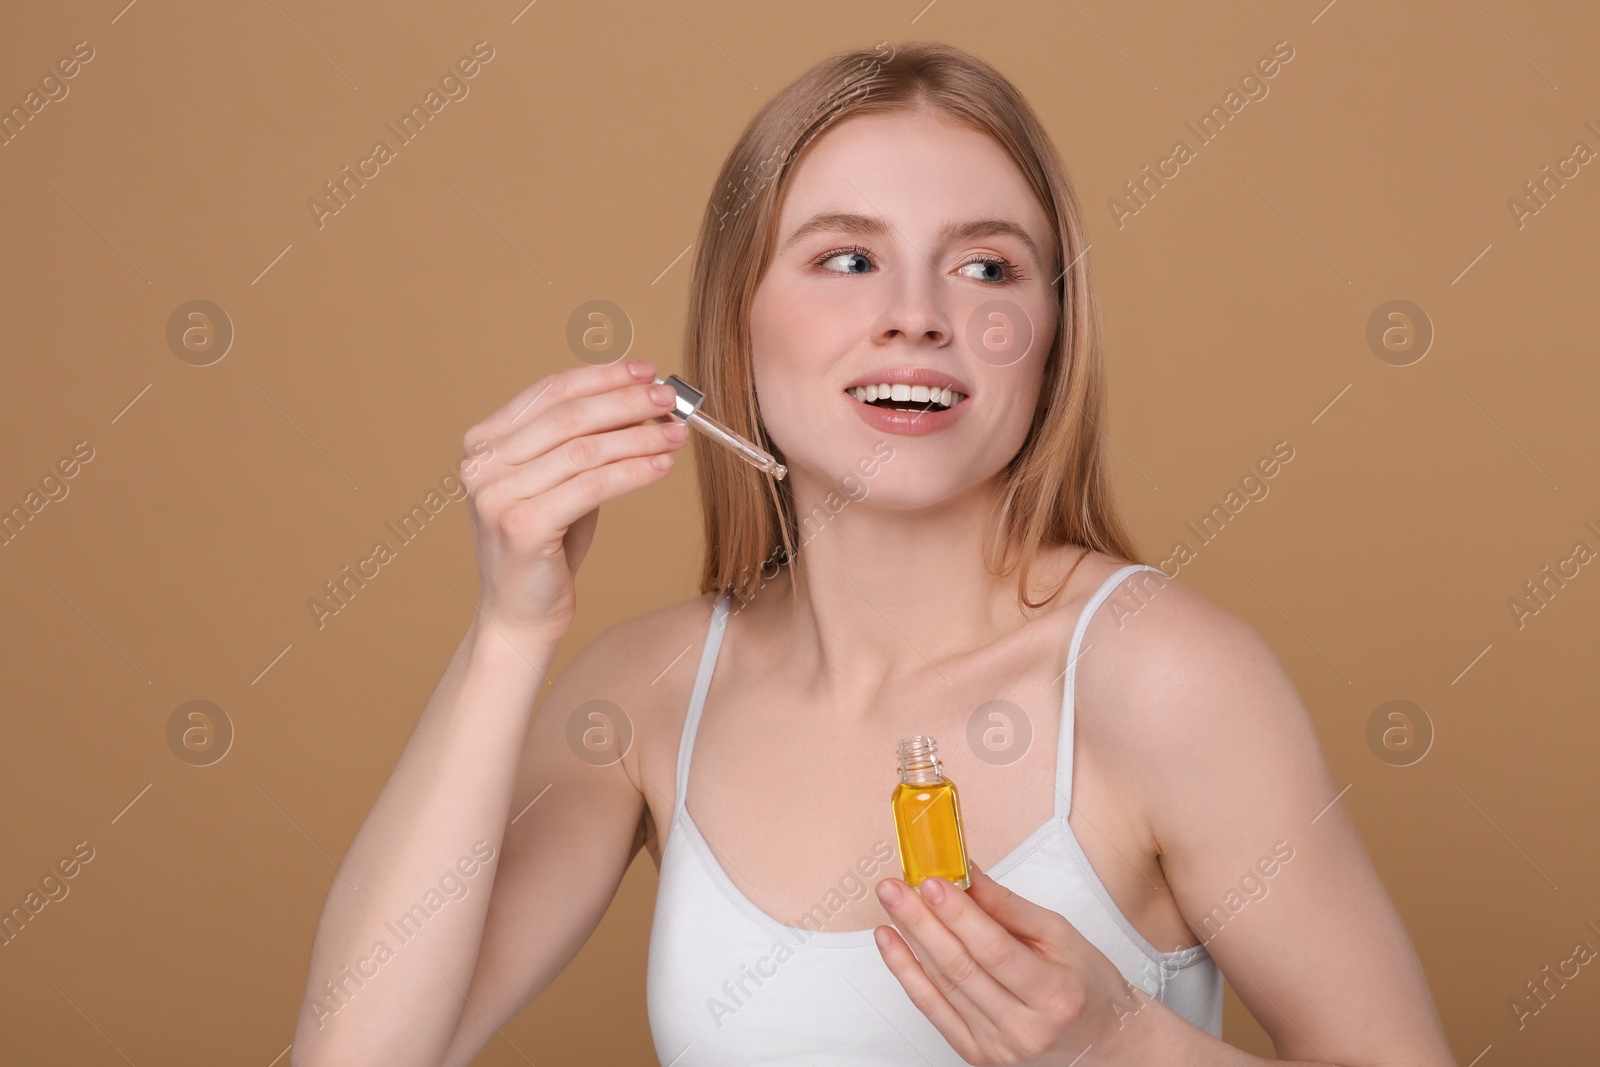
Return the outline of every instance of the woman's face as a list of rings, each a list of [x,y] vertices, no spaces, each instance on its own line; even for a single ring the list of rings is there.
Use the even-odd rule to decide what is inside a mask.
[[[931,112],[906,112],[848,118],[813,142],[794,170],[780,210],[776,253],[755,294],[751,315],[754,375],[763,423],[791,469],[797,491],[858,486],[870,468],[872,497],[881,507],[916,508],[938,503],[994,477],[1016,453],[1027,435],[1057,325],[1055,235],[1019,170],[991,137]],[[894,411],[895,398],[864,405],[846,387],[921,380],[967,395],[946,411],[917,391]]]

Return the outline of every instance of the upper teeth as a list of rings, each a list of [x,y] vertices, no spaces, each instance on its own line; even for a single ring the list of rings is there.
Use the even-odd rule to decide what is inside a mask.
[[[896,401],[906,401],[935,404],[947,408],[965,399],[966,395],[947,387],[935,388],[925,385],[913,385],[884,383],[855,387],[848,391],[857,401],[868,402],[885,398]]]

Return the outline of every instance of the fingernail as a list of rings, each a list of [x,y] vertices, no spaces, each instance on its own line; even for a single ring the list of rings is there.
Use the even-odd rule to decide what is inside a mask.
[[[919,888],[923,898],[931,903],[936,904],[942,902],[945,897],[945,884],[943,879],[936,877],[929,877],[922,882]]]
[[[653,369],[649,363],[637,360],[630,360],[627,365],[627,369],[631,375],[637,378],[644,379],[652,377],[652,373]]]
[[[666,404],[672,401],[674,396],[673,392],[669,387],[662,385],[652,385],[649,390],[650,397],[658,404]]]
[[[902,891],[899,884],[891,879],[885,879],[878,883],[877,890],[880,899],[885,905],[892,906],[900,902],[902,895]]]

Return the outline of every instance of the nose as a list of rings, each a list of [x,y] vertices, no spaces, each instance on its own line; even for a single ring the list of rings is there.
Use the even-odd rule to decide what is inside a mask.
[[[949,344],[953,335],[947,307],[948,285],[926,261],[917,260],[916,268],[900,272],[894,284],[886,288],[888,302],[881,312],[874,333],[879,344],[899,337],[915,346],[941,347]]]

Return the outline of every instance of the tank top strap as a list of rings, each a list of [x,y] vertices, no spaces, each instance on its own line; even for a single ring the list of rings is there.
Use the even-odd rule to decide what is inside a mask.
[[[725,590],[713,608],[701,657],[689,705],[681,732],[676,768],[674,806],[677,811],[684,805],[695,736],[730,610],[730,593]]]
[[[1066,665],[1060,716],[1056,773],[1056,817],[1064,822],[1070,813],[1072,792],[1075,727],[1075,686],[1077,661],[1088,649],[1082,647],[1083,638],[1094,613],[1111,595],[1122,580],[1131,574],[1143,570],[1153,571],[1164,579],[1168,577],[1157,567],[1144,564],[1129,564],[1118,569],[1108,576],[1089,598],[1079,613],[1070,643]]]

